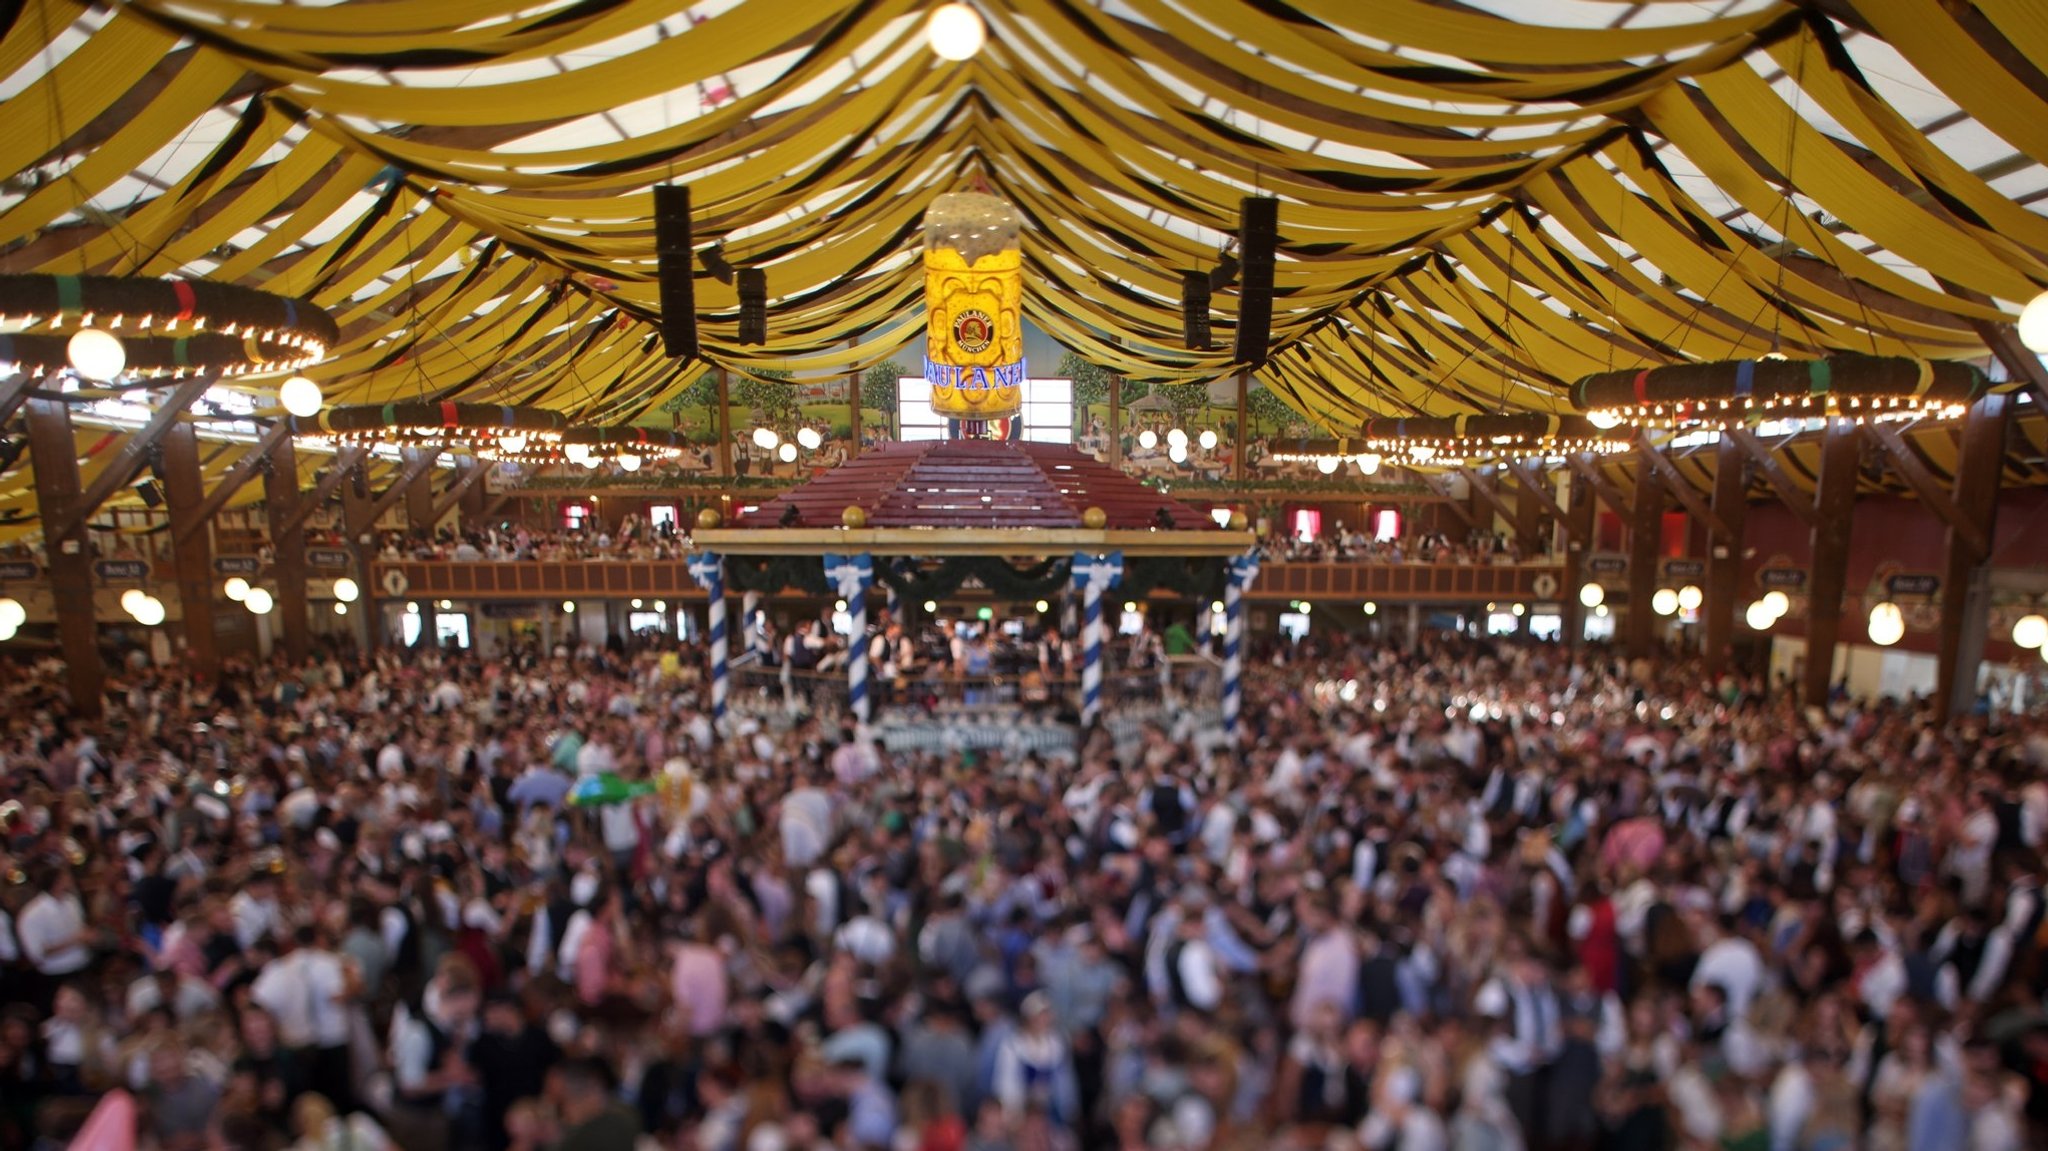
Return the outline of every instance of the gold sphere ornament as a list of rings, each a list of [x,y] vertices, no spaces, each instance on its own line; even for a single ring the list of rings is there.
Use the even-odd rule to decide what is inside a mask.
[[[1092,530],[1102,530],[1107,525],[1107,513],[1098,506],[1091,506],[1084,510],[1082,518],[1085,527]]]
[[[722,521],[722,516],[718,509],[711,507],[705,507],[698,512],[696,519],[697,527],[701,529],[715,529],[719,527]]]
[[[842,524],[845,528],[858,530],[867,527],[867,513],[860,505],[848,505],[842,512]]]
[[[1230,531],[1239,532],[1247,530],[1249,523],[1247,516],[1242,510],[1233,510],[1229,517],[1227,526]]]

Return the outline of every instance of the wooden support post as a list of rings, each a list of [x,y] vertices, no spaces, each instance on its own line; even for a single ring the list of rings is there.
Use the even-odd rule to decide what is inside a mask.
[[[848,458],[857,458],[862,450],[864,426],[863,420],[862,375],[857,369],[848,372],[847,386],[849,409],[849,425],[851,441]],[[849,338],[848,345],[850,350],[857,347],[857,341]]]
[[[277,442],[290,436],[289,421],[280,420],[269,427],[257,443],[249,446],[224,473],[213,489],[207,492],[193,518],[199,525],[208,525],[234,495],[249,481],[260,473],[261,465]]]
[[[725,477],[731,477],[735,474],[730,413],[729,373],[724,366],[714,368],[716,385],[713,423],[717,437],[717,458],[718,474]]]
[[[149,451],[172,424],[178,422],[186,409],[218,378],[218,374],[206,374],[180,382],[142,428],[130,434],[112,458],[106,460],[91,485],[72,502],[66,515],[76,519],[54,518],[47,507],[39,507],[47,536],[62,537],[70,534],[73,528],[82,526],[114,492],[129,485],[146,462]]]
[[[1658,582],[1658,554],[1660,549],[1665,498],[1665,486],[1661,472],[1640,457],[1637,462],[1636,488],[1630,518],[1627,623],[1627,650],[1630,658],[1650,658],[1655,652],[1657,616],[1651,606]]]
[[[1722,433],[1723,439],[1737,444],[1749,457],[1782,503],[1812,529],[1818,526],[1818,514],[1815,506],[1791,479],[1769,449],[1747,430],[1727,427]]]
[[[1715,511],[1692,486],[1691,482],[1666,455],[1651,444],[1646,437],[1639,437],[1636,452],[1662,477],[1669,492],[1692,518],[1706,526],[1713,535],[1726,539],[1730,534],[1729,526],[1721,521]]]
[[[1560,590],[1561,622],[1561,642],[1567,651],[1576,651],[1583,644],[1585,608],[1578,596],[1584,580],[1585,560],[1592,545],[1595,503],[1590,484],[1583,476],[1573,475],[1570,481],[1563,521],[1566,525],[1567,549],[1564,557],[1562,586]]]
[[[1584,480],[1592,495],[1609,505],[1610,509],[1625,521],[1633,514],[1634,506],[1632,499],[1605,476],[1598,458],[1589,454],[1581,453],[1569,457],[1569,466]]]
[[[1735,622],[1743,600],[1740,578],[1748,495],[1748,456],[1740,446],[1724,435],[1718,444],[1712,512],[1730,534],[1711,538],[1704,604],[1704,656],[1707,675],[1718,678],[1732,659]]]
[[[273,531],[289,530],[301,526],[310,515],[324,505],[349,478],[352,472],[369,458],[368,450],[360,447],[348,446],[339,450],[330,466],[323,471],[315,485],[299,502],[295,519],[280,525],[273,521]]]
[[[402,454],[408,463],[407,473],[412,474],[412,463],[424,459],[428,463],[406,487],[404,497],[409,528],[414,532],[430,537],[439,518],[435,513],[435,498],[430,478],[434,453],[431,449],[404,449]]]
[[[1542,503],[1524,486],[1516,492],[1514,500],[1515,514],[1513,521],[1518,548],[1524,557],[1534,556],[1543,550],[1544,524],[1545,513]]]
[[[406,458],[401,472],[388,488],[368,505],[364,520],[366,531],[375,532],[375,525],[400,499],[405,498],[432,468],[435,457],[428,452]]]
[[[270,466],[265,475],[265,512],[271,524],[292,524],[288,530],[271,529],[272,565],[277,584],[274,611],[279,623],[287,662],[295,669],[303,665],[311,652],[306,580],[306,552],[302,518],[298,509],[300,495],[295,445],[288,436],[274,445],[269,456]]]
[[[73,714],[95,720],[103,713],[104,669],[97,642],[92,561],[85,524],[90,513],[82,508],[77,452],[68,407],[62,400],[32,396],[25,405],[38,509],[45,525],[66,523],[68,531],[44,538],[61,649],[64,656]]]
[[[457,504],[459,525],[464,532],[481,531],[488,527],[484,513],[488,495],[485,482],[489,469],[497,465],[483,460],[474,460],[470,469],[476,473],[476,481],[461,490],[461,494]]]
[[[1574,519],[1552,494],[1547,475],[1529,467],[1523,461],[1507,460],[1504,465],[1520,486],[1518,498],[1529,498],[1560,527],[1569,540],[1582,538],[1574,534],[1577,529]]]
[[[1956,533],[1968,551],[1987,556],[1991,549],[1991,540],[1978,526],[1978,509],[1966,505],[1953,498],[1921,461],[1911,446],[1896,429],[1874,424],[1867,429],[1871,439],[1880,447],[1892,470],[1907,482],[1926,509],[1937,515],[1951,532]]]
[[[352,479],[341,484],[344,530],[360,591],[358,609],[362,616],[362,632],[367,650],[374,651],[381,647],[383,639],[383,615],[378,601],[381,588],[372,575],[371,561],[378,553],[375,524],[379,513],[377,503],[370,498],[365,485],[361,487]],[[367,469],[366,459],[356,465]]]
[[[1851,420],[1832,420],[1822,435],[1820,474],[1811,510],[1813,520],[1803,701],[1810,706],[1825,707],[1833,680],[1833,657],[1839,638],[1846,582],[1854,503],[1859,478],[1861,431]]]
[[[1990,394],[1978,400],[1969,410],[1963,426],[1952,500],[1968,521],[1950,523],[1946,541],[1946,566],[1941,592],[1941,622],[1938,651],[1936,706],[1941,721],[1969,713],[1976,698],[1977,678],[1989,626],[1991,544],[1995,537],[1997,501],[2013,399],[2005,394]]]
[[[1122,445],[1122,375],[1111,374],[1108,385],[1109,415],[1108,438],[1108,462],[1111,466],[1120,468],[1123,462]],[[1242,458],[1241,453],[1237,463],[1238,479],[1242,481]]]
[[[464,502],[471,491],[480,491],[480,484],[488,465],[481,461],[472,460],[468,465],[459,467],[457,480],[447,491],[433,501],[430,511],[430,523],[437,524],[452,510]],[[431,484],[420,485],[431,490]]]
[[[1240,370],[1237,377],[1235,395],[1235,417],[1236,425],[1233,455],[1233,480],[1241,488],[1246,478],[1247,456],[1251,438],[1248,431],[1250,372],[1249,368]]]
[[[173,544],[176,582],[181,610],[186,665],[199,680],[210,682],[218,677],[219,657],[215,619],[214,580],[210,523],[198,517],[204,501],[199,449],[194,425],[182,420],[166,431],[162,444],[162,476]]]

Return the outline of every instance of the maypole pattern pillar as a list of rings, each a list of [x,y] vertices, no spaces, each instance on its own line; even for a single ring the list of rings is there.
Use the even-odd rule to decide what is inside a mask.
[[[866,553],[844,555],[827,553],[824,557],[825,574],[846,602],[850,623],[847,667],[849,691],[849,709],[859,724],[865,725],[870,721],[872,704],[869,691],[866,595],[873,581],[872,558]]]
[[[1102,602],[1103,594],[1120,581],[1123,570],[1123,559],[1120,551],[1103,557],[1077,553],[1072,560],[1071,575],[1074,587],[1082,594],[1082,632],[1083,652],[1081,721],[1084,728],[1092,726],[1099,719],[1102,690],[1102,651],[1105,641]]]
[[[729,688],[729,648],[725,584],[721,557],[714,553],[700,551],[687,562],[690,576],[707,591],[710,650],[711,702],[714,728],[722,727],[726,714]]]
[[[1221,707],[1223,728],[1227,734],[1235,736],[1238,732],[1242,703],[1243,648],[1246,630],[1244,595],[1256,578],[1259,568],[1258,552],[1254,549],[1232,559],[1228,567],[1224,596],[1225,632],[1223,652]]]

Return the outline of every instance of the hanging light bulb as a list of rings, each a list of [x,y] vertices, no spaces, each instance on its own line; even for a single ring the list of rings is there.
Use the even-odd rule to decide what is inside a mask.
[[[925,600],[922,605],[923,610],[928,614],[936,613],[938,609],[937,603],[932,600]]]
[[[1666,588],[1659,588],[1652,596],[1652,607],[1656,614],[1663,616],[1671,616],[1679,610],[1680,604],[1678,593],[1672,589]]]
[[[784,441],[777,450],[777,458],[784,463],[794,463],[798,458],[798,450],[796,444]]]
[[[1376,453],[1365,453],[1357,456],[1356,463],[1361,473],[1368,476],[1375,475],[1382,465],[1382,457]]]
[[[1363,613],[1370,616],[1377,614],[1377,604],[1373,601],[1366,601],[1363,605]]]
[[[528,444],[528,437],[523,434],[510,434],[500,438],[499,445],[502,452],[511,455],[517,455],[523,452]]]
[[[1140,448],[1146,450],[1151,450],[1156,447],[1159,441],[1156,432],[1149,428],[1141,431],[1137,438],[1137,443]]]
[[[1175,446],[1185,449],[1189,439],[1185,430],[1176,427],[1169,430],[1166,434],[1166,440],[1170,447]]]
[[[1220,441],[1217,433],[1212,429],[1203,429],[1197,437],[1197,441],[1202,450],[1207,451],[1214,450]]]
[[[144,596],[137,606],[136,610],[132,613],[137,622],[145,626],[156,626],[163,623],[168,613],[160,600],[153,596]]]
[[[2015,624],[2012,630],[2012,639],[2015,644],[2024,648],[2041,648],[2048,649],[2048,618],[2038,613],[2032,613],[2020,618]]]
[[[1787,594],[1780,590],[1772,590],[1764,595],[1760,602],[1764,603],[1774,619],[1783,617],[1789,610],[1790,603]]]
[[[1686,585],[1678,590],[1677,595],[1678,606],[1684,611],[1694,611],[1700,608],[1704,598],[1702,589],[1695,585]]]
[[[14,638],[18,631],[18,624],[0,622],[0,642],[8,641]]]
[[[25,607],[17,600],[12,597],[0,598],[0,625],[9,630],[16,629],[26,621]]]
[[[269,614],[274,605],[274,599],[269,591],[260,587],[250,587],[242,601],[249,611],[260,616]]]
[[[806,426],[799,429],[796,434],[796,441],[804,450],[811,451],[818,450],[822,445],[822,435],[814,428]]]
[[[980,14],[970,4],[954,2],[944,4],[933,10],[926,22],[926,37],[933,53],[948,61],[961,62],[971,59],[983,48],[986,38],[986,27]]]
[[[1896,603],[1882,602],[1873,606],[1868,617],[1868,635],[1872,642],[1879,646],[1891,646],[1901,640],[1906,630],[1902,611]]]
[[[1620,425],[1623,421],[1619,415],[1605,409],[1601,409],[1587,413],[1587,421],[1600,430],[1610,430]]]
[[[562,609],[565,614],[574,614],[576,610],[576,605],[574,601],[569,600],[565,600],[562,605]]]
[[[622,453],[615,458],[621,469],[629,473],[637,472],[643,464],[639,456],[628,453]]]
[[[780,437],[773,429],[765,427],[756,427],[752,433],[752,442],[763,451],[773,451],[780,445]]]
[[[1436,455],[1437,449],[1430,445],[1416,445],[1410,449],[1411,456],[1419,462],[1426,462]]]
[[[588,470],[596,470],[603,463],[602,459],[594,454],[586,454],[585,458],[581,461],[581,466]]]
[[[309,418],[319,413],[324,403],[324,396],[321,388],[315,381],[303,376],[292,376],[279,387],[278,398],[280,403],[288,413],[295,417]]]
[[[1761,631],[1770,628],[1776,621],[1779,616],[1771,611],[1766,601],[1759,599],[1748,606],[1745,612],[1745,620],[1752,629]]]
[[[1601,606],[1605,601],[1605,594],[1604,587],[1597,583],[1588,582],[1580,590],[1579,597],[1583,606],[1591,608]]]
[[[405,606],[405,610],[406,614],[416,616],[420,614],[419,604],[416,602],[408,602]]]
[[[71,367],[81,376],[99,382],[109,381],[120,375],[125,366],[125,349],[120,340],[108,332],[87,326],[72,335],[67,344],[67,356]]]
[[[1339,462],[1336,456],[1317,456],[1315,464],[1317,471],[1323,475],[1331,475],[1336,472]]]
[[[1037,613],[1043,614],[1049,611],[1050,605],[1048,601],[1044,599],[1040,599],[1034,602],[1034,608]]]
[[[336,616],[346,616],[349,612],[349,605],[345,602],[336,602],[333,606]]]
[[[348,603],[354,602],[359,598],[360,592],[359,586],[352,578],[344,576],[336,579],[333,584],[333,593],[337,601]]]
[[[564,458],[570,463],[579,464],[585,464],[594,457],[589,445],[578,443],[565,444],[563,451]]]
[[[1170,461],[1175,464],[1182,464],[1186,462],[1188,455],[1185,444],[1170,444],[1167,453]]]
[[[243,602],[251,589],[249,582],[241,576],[229,577],[224,583],[222,591],[230,601]]]
[[[2022,342],[2028,349],[2037,353],[2048,353],[2048,290],[2037,295],[2024,306],[2017,323],[2017,331]]]
[[[1522,603],[1517,602],[1512,605],[1511,611],[1514,616],[1520,617],[1526,614],[1526,606]]]
[[[120,598],[120,605],[124,611],[134,614],[138,605],[149,597],[141,588],[132,588],[123,592]]]

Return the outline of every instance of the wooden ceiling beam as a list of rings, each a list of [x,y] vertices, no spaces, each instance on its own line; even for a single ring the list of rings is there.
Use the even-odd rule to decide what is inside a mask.
[[[1706,525],[1719,540],[1730,543],[1740,543],[1736,533],[1713,509],[1685,475],[1664,453],[1650,444],[1646,436],[1639,433],[1637,443],[1637,453],[1645,458],[1650,467],[1663,477],[1666,488],[1692,518]]]
[[[1756,465],[1760,473],[1781,502],[1810,528],[1819,527],[1820,517],[1813,501],[1792,479],[1770,449],[1759,441],[1754,434],[1744,429],[1726,428],[1721,434],[1736,444]]]
[[[1878,445],[1890,467],[1911,489],[1923,505],[1936,514],[1950,530],[1978,556],[1990,555],[1991,545],[1973,516],[1964,511],[1922,461],[1897,428],[1877,423],[1869,428],[1872,440]]]

